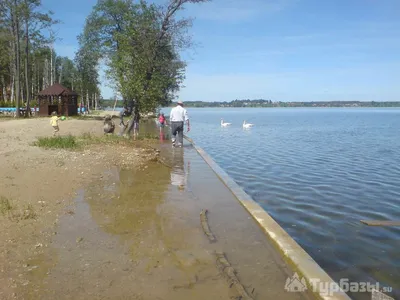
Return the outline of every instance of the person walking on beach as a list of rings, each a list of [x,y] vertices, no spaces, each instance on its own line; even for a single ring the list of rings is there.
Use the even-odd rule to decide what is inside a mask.
[[[187,112],[187,110],[183,108],[183,102],[179,100],[177,103],[177,106],[172,109],[170,115],[170,122],[172,138],[172,144],[173,146],[182,147],[183,143],[184,122],[185,123],[186,121],[187,128],[187,132],[191,131],[190,130],[190,125],[189,118]],[[178,142],[176,142],[176,136],[178,133]]]
[[[50,123],[54,130],[53,135],[54,137],[59,131],[59,123],[58,125],[59,119],[57,115],[57,112],[55,111],[53,111],[51,115]]]

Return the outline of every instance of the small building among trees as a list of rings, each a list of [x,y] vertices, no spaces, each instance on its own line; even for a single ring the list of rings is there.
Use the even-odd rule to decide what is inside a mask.
[[[56,111],[58,115],[70,116],[77,115],[78,111],[77,105],[78,103],[78,95],[76,92],[72,91],[58,83],[56,83],[51,86],[38,93],[39,116],[49,116],[52,112]]]

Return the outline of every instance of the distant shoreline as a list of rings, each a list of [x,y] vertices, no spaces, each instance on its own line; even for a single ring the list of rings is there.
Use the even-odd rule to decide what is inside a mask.
[[[262,106],[249,106],[245,107],[245,106],[241,107],[225,106],[197,106],[185,105],[186,108],[263,108],[267,109],[278,108],[400,108],[400,104],[399,106],[311,106],[313,107],[307,106],[276,106],[272,107]],[[164,108],[172,108],[176,105],[171,105],[166,107]]]
[[[273,102],[270,100],[236,100],[228,102],[214,102],[192,101],[185,101],[184,103],[186,107],[211,108],[241,108],[245,107],[260,108],[285,108],[289,107],[302,108],[313,108],[317,107],[324,108],[328,107],[333,108],[345,107],[348,108],[361,108],[359,107],[372,108],[381,107],[385,108],[396,107],[400,107],[400,101],[392,102],[360,101],[338,101],[316,102]],[[173,103],[169,106],[173,106],[177,103]]]

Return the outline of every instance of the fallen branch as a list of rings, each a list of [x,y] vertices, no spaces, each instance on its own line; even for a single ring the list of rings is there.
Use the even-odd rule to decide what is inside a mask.
[[[215,242],[216,240],[215,236],[214,236],[209,227],[208,223],[207,214],[208,210],[202,210],[200,214],[200,218],[202,227],[204,232],[207,236],[211,242]]]
[[[222,252],[215,252],[215,253],[217,260],[216,259],[217,266],[220,270],[223,275],[227,278],[230,287],[234,286],[239,295],[239,299],[246,300],[253,300],[253,298],[248,294],[243,286],[240,282],[236,275],[236,273],[234,269],[231,265],[226,258],[224,253]]]

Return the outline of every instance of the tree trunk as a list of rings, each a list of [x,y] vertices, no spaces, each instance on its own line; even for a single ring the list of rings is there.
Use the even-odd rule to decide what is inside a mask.
[[[86,101],[87,111],[89,114],[89,104],[90,106],[89,99],[89,93],[87,89],[86,92]]]
[[[29,117],[30,113],[30,96],[29,75],[29,21],[28,23],[29,16],[29,12],[27,12],[25,23],[25,39],[26,37],[25,46],[25,78],[26,98],[26,106],[25,117]],[[25,5],[27,6],[27,10],[29,9],[28,5],[27,0],[25,0]]]
[[[13,33],[14,40],[15,46],[15,70],[14,75],[15,73],[15,95],[16,113],[16,117],[20,117],[20,50],[19,37],[20,39],[19,32],[19,18],[17,10],[17,2],[18,1],[14,0],[14,9],[12,13]]]
[[[44,89],[48,87],[49,85],[49,69],[48,65],[49,65],[47,56],[44,63],[43,76],[43,84],[42,89]]]
[[[58,82],[61,84],[62,80],[62,76],[63,66],[61,63],[60,69],[59,80]]]
[[[38,94],[41,90],[40,81],[40,70],[39,65],[37,62],[36,73],[37,71],[36,76],[36,82],[37,80],[36,84],[37,92]]]
[[[10,55],[10,66],[9,64],[10,76],[10,97],[9,102],[10,100],[10,104],[13,103],[14,99],[14,77],[15,61],[14,57],[15,49],[15,45],[13,41],[10,41],[10,46],[11,50]],[[11,29],[11,33],[12,37],[14,35],[12,30]]]
[[[7,101],[6,88],[6,84],[4,79],[4,75],[1,76],[2,89],[3,101],[5,102]]]
[[[15,77],[13,73],[10,85],[11,96],[10,97],[10,102],[13,103],[14,101],[14,84],[15,80],[14,76]]]
[[[98,108],[98,102],[97,95],[95,92],[94,96],[95,104],[95,110],[99,109]]]
[[[20,107],[22,103],[22,107],[25,101],[24,86],[23,80],[22,82],[20,78],[20,99],[21,97],[20,105]]]
[[[84,96],[83,91],[83,85],[81,85],[81,89],[80,87],[81,91],[80,96],[80,106],[81,108],[85,105],[82,104],[84,104],[83,99]]]
[[[50,65],[50,86],[54,85],[53,84],[53,45],[51,45],[51,50]]]
[[[32,69],[31,85],[31,97],[34,97],[35,92],[36,78],[36,65],[34,59],[32,62],[33,71]]]

